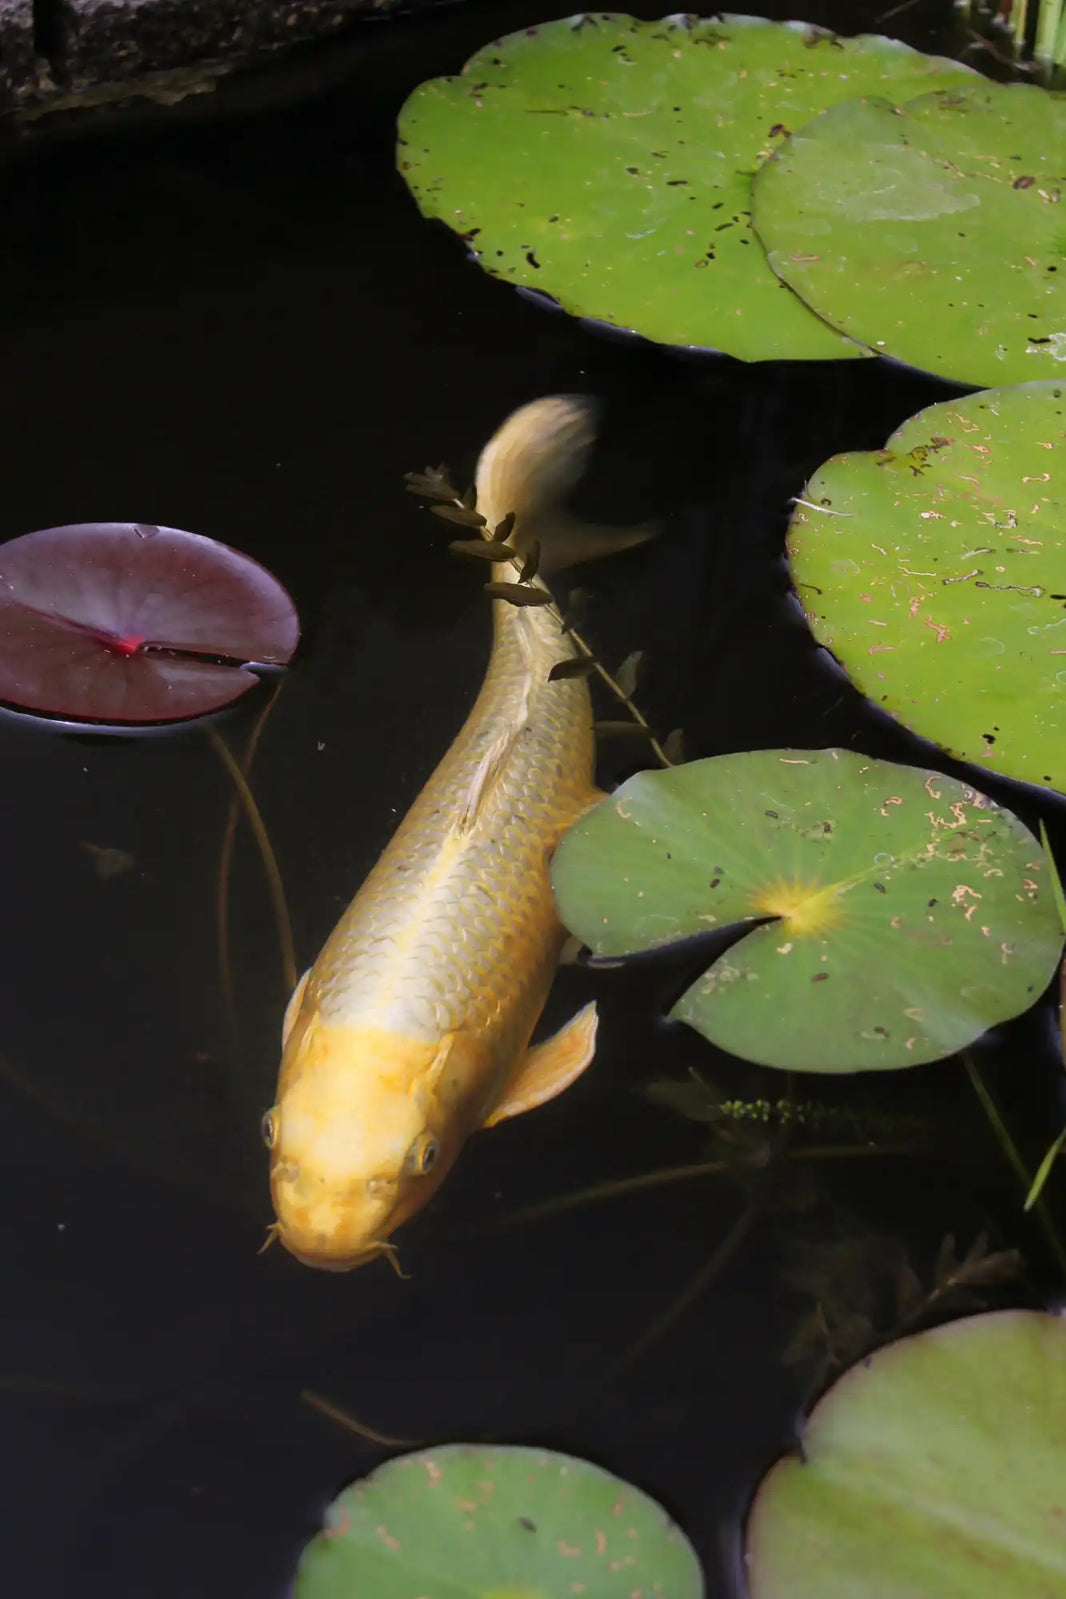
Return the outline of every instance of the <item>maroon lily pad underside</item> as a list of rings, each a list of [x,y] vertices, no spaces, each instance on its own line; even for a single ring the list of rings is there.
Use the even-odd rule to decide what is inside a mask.
[[[197,534],[145,524],[106,523],[73,525],[36,531],[0,545],[0,700],[30,710],[73,719],[121,723],[161,722],[206,714],[238,698],[257,682],[249,664],[283,666],[290,660],[299,636],[297,612],[288,592],[264,567],[239,551]]]

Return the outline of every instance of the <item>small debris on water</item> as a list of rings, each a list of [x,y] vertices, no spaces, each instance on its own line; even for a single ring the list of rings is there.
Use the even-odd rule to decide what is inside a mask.
[[[103,846],[87,841],[82,841],[81,847],[89,857],[98,877],[104,882],[126,874],[134,869],[136,864],[135,857],[128,852],[117,848]]]

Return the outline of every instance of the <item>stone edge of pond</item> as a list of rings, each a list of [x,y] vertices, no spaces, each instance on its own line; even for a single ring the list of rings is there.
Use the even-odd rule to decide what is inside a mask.
[[[52,111],[68,112],[140,98],[166,105],[209,91],[238,69],[268,60],[288,46],[322,40],[359,21],[378,20],[440,6],[438,0],[247,0],[0,0],[0,114],[33,121]]]

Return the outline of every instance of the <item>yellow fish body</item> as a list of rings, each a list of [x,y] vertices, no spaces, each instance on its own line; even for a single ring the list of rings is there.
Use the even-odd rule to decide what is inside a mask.
[[[472,1131],[540,1104],[568,1086],[593,1058],[597,1018],[591,1003],[553,1038],[530,1048],[530,1037],[545,1002],[565,936],[553,906],[548,861],[564,831],[596,799],[591,705],[584,676],[548,680],[552,666],[578,653],[552,608],[496,601],[491,657],[482,689],[464,726],[289,1001],[283,1029],[283,1055],[275,1105],[264,1119],[277,1235],[291,1252],[307,1264],[347,1270],[389,1250],[388,1237],[435,1193]],[[508,418],[483,452],[476,471],[477,505],[490,530],[515,513],[510,540],[519,552],[540,538],[547,569],[649,537],[647,527],[621,534],[578,528],[557,505],[576,480],[593,433],[587,406],[573,398],[553,397],[528,404]],[[495,565],[495,580],[516,579],[513,567]]]

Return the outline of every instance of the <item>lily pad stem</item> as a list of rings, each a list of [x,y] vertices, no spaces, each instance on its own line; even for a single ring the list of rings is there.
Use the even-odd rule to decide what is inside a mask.
[[[282,880],[271,842],[244,772],[225,741],[212,724],[206,724],[205,734],[230,777],[244,810],[258,847],[272,900],[280,945],[283,974],[287,989],[290,993],[297,983],[296,962],[291,927]]]
[[[609,1367],[595,1385],[594,1392],[604,1389],[635,1363],[682,1317],[685,1312],[706,1290],[725,1268],[748,1234],[760,1208],[758,1199],[751,1197],[747,1201],[723,1239],[664,1310],[645,1330]]]
[[[662,1168],[600,1183],[514,1211],[493,1225],[492,1230],[552,1216],[586,1204],[614,1198],[633,1192],[713,1175],[728,1175],[736,1172],[738,1162],[719,1159]],[[812,1145],[786,1151],[783,1158],[794,1160],[848,1159],[874,1156],[887,1157],[911,1157],[917,1152],[914,1144],[876,1145],[863,1143],[843,1145]]]
[[[964,1051],[962,1057],[970,1082],[1006,1157],[1019,1179],[1026,1197],[1031,1196],[1034,1185],[1033,1178],[1020,1154],[1000,1111],[970,1052]],[[1066,1250],[1041,1195],[1035,1199],[1034,1207],[1049,1247],[1061,1269],[1066,1272]]]
[[[239,1029],[230,955],[230,880],[237,822],[241,807],[240,793],[236,789],[231,798],[220,852],[216,901],[216,931],[222,999],[226,1025],[231,1047],[235,1053],[239,1053]],[[245,779],[249,779],[253,760],[267,720],[284,685],[284,679],[280,679],[254,722],[241,763]]]
[[[423,1446],[424,1440],[392,1436],[378,1431],[359,1421],[351,1414],[313,1390],[302,1389],[299,1396],[301,1401],[341,1427],[374,1444],[392,1448],[417,1448]]]

